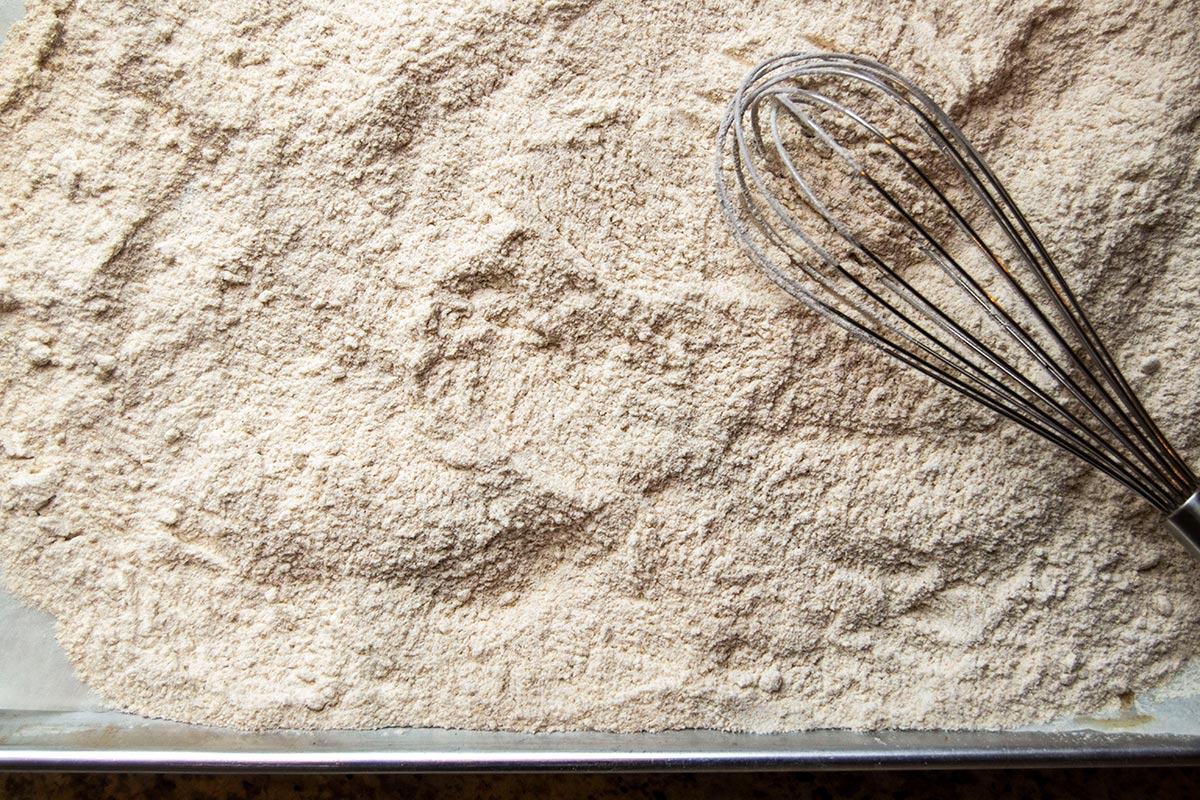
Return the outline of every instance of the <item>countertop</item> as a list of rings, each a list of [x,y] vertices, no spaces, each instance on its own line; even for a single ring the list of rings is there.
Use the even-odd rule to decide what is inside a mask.
[[[0,798],[47,798],[51,800],[114,798],[137,800],[144,798],[302,798],[403,798],[410,800],[445,797],[502,800],[529,798],[604,800],[608,798],[652,798],[656,800],[735,800],[781,796],[799,800],[845,798],[1065,798],[1186,797],[1194,790],[1200,770],[1191,768],[1147,769],[950,771],[946,772],[683,774],[447,775],[268,776],[260,775],[196,776],[177,775],[17,774],[0,775]]]

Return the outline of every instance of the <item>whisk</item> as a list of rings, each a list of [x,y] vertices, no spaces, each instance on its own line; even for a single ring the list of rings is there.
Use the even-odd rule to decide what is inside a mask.
[[[735,94],[719,129],[715,177],[719,204],[736,240],[775,283],[815,312],[904,363],[1053,442],[1132,490],[1164,515],[1165,525],[1193,556],[1200,558],[1200,495],[1196,477],[1153,422],[1097,334],[1048,251],[986,162],[942,109],[914,83],[874,60],[847,54],[797,53],[775,57],[755,67]]]

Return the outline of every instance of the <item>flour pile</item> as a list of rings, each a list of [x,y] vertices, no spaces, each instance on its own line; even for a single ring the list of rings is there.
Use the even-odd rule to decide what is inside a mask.
[[[1135,500],[1044,443],[904,371],[801,309],[737,252],[716,209],[710,177],[715,126],[749,65],[775,53],[813,46],[875,55],[926,85],[961,122],[1047,239],[1148,405],[1187,456],[1200,453],[1200,364],[1193,355],[1200,314],[1197,118],[1200,113],[1200,33],[1191,4],[1073,0],[1005,3],[583,2],[54,2],[34,2],[0,53],[0,561],[9,588],[57,617],[59,637],[83,679],[119,708],[189,721],[250,727],[435,726],[529,729],[1004,727],[1094,707],[1168,677],[1200,644],[1197,569]]]

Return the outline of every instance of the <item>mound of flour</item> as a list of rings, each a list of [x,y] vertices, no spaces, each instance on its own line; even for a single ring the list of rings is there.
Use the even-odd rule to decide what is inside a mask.
[[[523,729],[980,727],[1019,724],[1098,706],[1168,677],[1200,644],[1198,570],[1137,502],[1049,446],[899,369],[796,306],[738,253],[716,211],[710,172],[716,123],[749,65],[771,54],[811,46],[875,55],[927,85],[965,126],[1049,241],[1157,419],[1187,455],[1198,453],[1198,315],[1200,32],[1186,3],[1136,9],[1115,0],[1024,1],[989,9],[933,3],[601,2],[99,3],[33,2],[0,54],[0,561],[8,588],[57,617],[59,637],[82,678],[118,708],[195,722],[251,727],[420,725]]]

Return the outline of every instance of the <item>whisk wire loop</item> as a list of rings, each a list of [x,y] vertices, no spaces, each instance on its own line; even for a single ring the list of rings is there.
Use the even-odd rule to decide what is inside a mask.
[[[1133,490],[1166,515],[1179,508],[1196,489],[1196,478],[1158,429],[1107,351],[1053,259],[995,174],[946,113],[915,84],[875,61],[851,55],[795,53],[769,60],[753,69],[734,97],[718,133],[716,185],[719,204],[735,238],[774,282],[809,308],[908,365],[1050,440]],[[848,198],[834,194],[838,207],[823,198],[805,171],[815,162],[831,158],[860,192],[854,198],[896,235],[880,250],[843,217]],[[930,277],[909,262],[932,262],[949,283],[922,288]],[[975,313],[943,305],[947,286],[964,296]],[[907,140],[926,141],[924,150],[913,151]],[[897,260],[892,251],[905,246],[909,257]],[[943,241],[949,231],[957,231],[956,242]]]
[[[983,291],[966,272],[951,264],[950,257],[935,240],[847,151],[836,144],[823,128],[798,109],[794,102],[784,96],[771,111],[771,131],[777,154],[808,203],[840,234],[856,249],[867,256],[887,276],[885,283],[910,303],[930,316],[938,325],[1017,380],[1044,400],[1051,402],[1039,389],[934,307],[867,247],[821,203],[800,174],[782,142],[778,122],[779,107],[783,108],[823,140],[898,211],[908,223],[915,227],[936,251],[939,262],[946,266],[954,279],[983,304]],[[919,171],[909,158],[893,145],[888,136],[865,120],[842,106],[814,93],[797,91],[793,95],[820,102],[845,114],[883,140],[899,154],[910,168],[945,202],[940,190]],[[995,300],[987,309],[1014,337],[1022,334]],[[896,307],[868,290],[871,297],[923,334],[937,342]],[[776,212],[780,211],[779,201],[756,175],[755,182]],[[1048,366],[1053,366],[1052,360],[1026,338],[1021,341]],[[954,356],[972,369],[972,378],[989,379],[973,363],[952,351]],[[808,238],[793,221],[784,216],[784,223],[803,238]],[[956,211],[956,219],[978,241],[982,241]],[[833,263],[823,248],[819,251],[826,262]],[[1043,414],[1037,414],[1044,423],[1055,424]],[[1001,385],[992,387],[1002,392],[1008,391]],[[1071,417],[1073,422],[1083,425],[1077,418]]]

